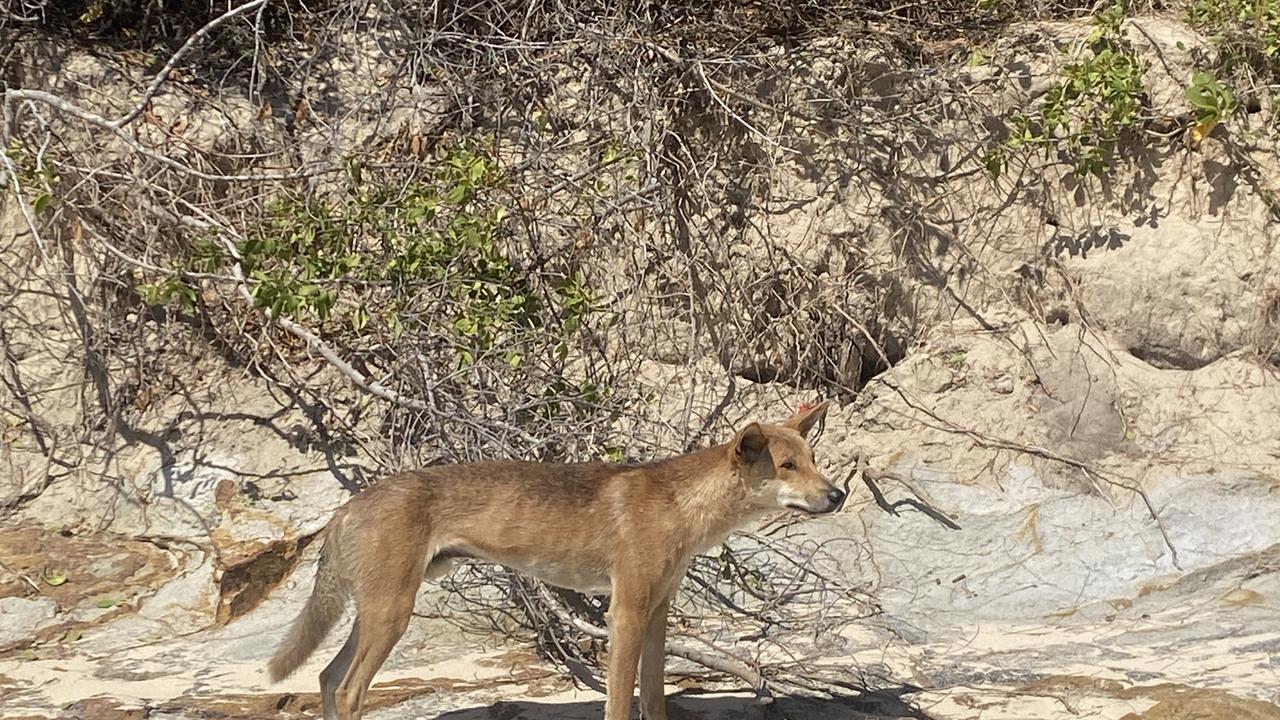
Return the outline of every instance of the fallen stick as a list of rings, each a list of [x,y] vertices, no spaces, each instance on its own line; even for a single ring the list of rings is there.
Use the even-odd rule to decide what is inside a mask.
[[[666,642],[666,654],[685,659],[712,670],[736,677],[749,684],[756,694],[758,703],[768,704],[773,702],[773,696],[761,674],[747,662],[721,649],[709,646],[709,650],[702,649],[680,639],[669,637]],[[592,623],[571,613],[546,587],[538,583],[539,596],[560,620],[590,637],[608,640],[608,629]]]
[[[943,513],[924,502],[913,498],[907,498],[891,503],[887,499],[876,483],[876,480],[894,480],[902,483],[903,478],[896,473],[885,470],[871,470],[863,457],[859,456],[856,465],[844,482],[844,488],[847,496],[850,484],[855,476],[860,475],[864,483],[870,491],[876,504],[886,512],[894,516],[899,516],[899,508],[906,506],[913,507],[951,530],[961,530],[960,526]]]

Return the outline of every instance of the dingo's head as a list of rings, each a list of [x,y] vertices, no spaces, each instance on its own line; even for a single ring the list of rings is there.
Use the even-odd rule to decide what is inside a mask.
[[[751,424],[738,433],[731,445],[734,463],[739,475],[753,491],[755,501],[763,509],[793,509],[815,514],[831,512],[839,508],[846,494],[829,482],[817,469],[813,452],[805,437],[826,413],[828,401],[810,407],[803,407],[781,425]]]

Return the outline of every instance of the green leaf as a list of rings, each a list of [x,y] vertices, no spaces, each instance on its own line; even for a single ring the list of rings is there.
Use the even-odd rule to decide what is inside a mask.
[[[357,306],[351,316],[351,322],[353,330],[358,332],[364,329],[368,325],[369,315],[363,306]]]
[[[327,319],[335,302],[335,296],[331,293],[327,291],[321,291],[313,302],[314,309],[318,317],[322,320]]]
[[[466,186],[460,185],[456,185],[444,196],[444,202],[448,204],[459,205],[465,202],[468,198],[469,190]]]
[[[988,174],[993,181],[998,180],[1005,167],[1005,158],[1003,153],[998,148],[990,150],[984,154],[983,159],[984,166]]]
[[[35,214],[38,215],[42,214],[47,208],[51,199],[50,195],[46,193],[41,193],[35,197],[32,203],[32,207]]]

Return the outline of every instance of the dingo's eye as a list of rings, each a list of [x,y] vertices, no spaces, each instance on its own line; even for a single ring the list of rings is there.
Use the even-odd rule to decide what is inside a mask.
[[[781,464],[782,469],[794,470],[796,466],[793,461],[789,460]]]

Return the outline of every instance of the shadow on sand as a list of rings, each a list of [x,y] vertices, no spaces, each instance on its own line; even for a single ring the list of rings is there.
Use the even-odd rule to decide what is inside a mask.
[[[668,697],[668,720],[899,720],[905,718],[916,720],[929,720],[929,716],[902,700],[892,691],[883,691],[868,695],[854,695],[829,699],[781,698],[769,705],[760,705],[751,697],[697,694],[689,690]],[[499,702],[492,705],[451,711],[439,716],[437,720],[599,720],[603,715],[603,700],[568,702]],[[639,712],[633,709],[633,718]]]

